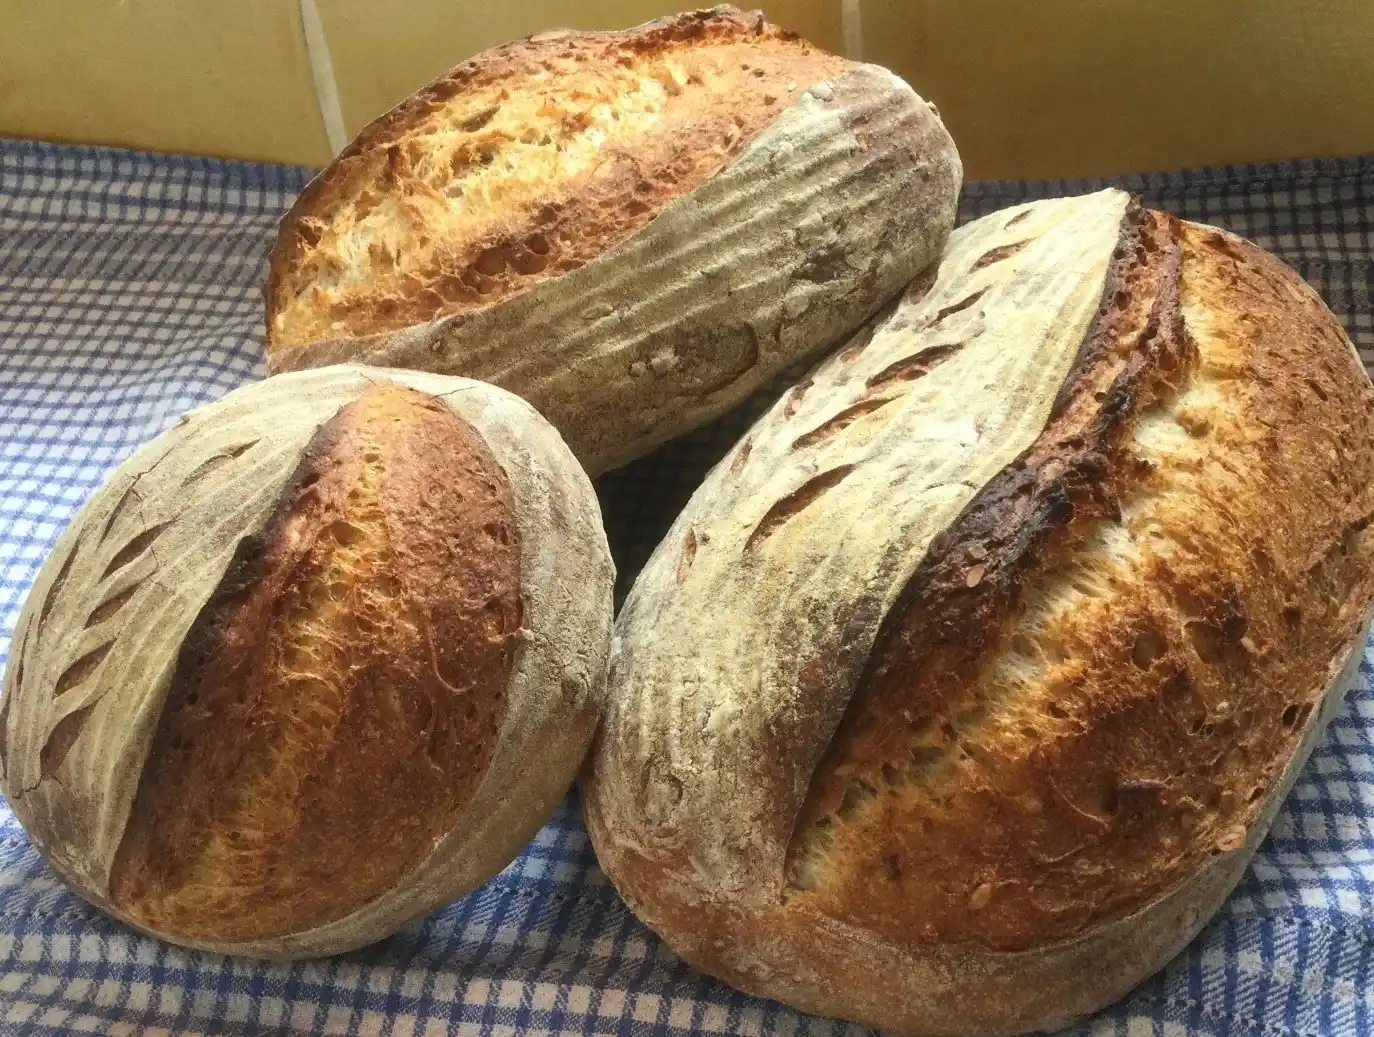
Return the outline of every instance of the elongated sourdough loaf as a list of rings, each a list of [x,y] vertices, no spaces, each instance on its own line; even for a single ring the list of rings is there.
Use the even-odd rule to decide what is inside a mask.
[[[510,861],[564,796],[585,753],[597,719],[610,633],[613,571],[590,482],[553,429],[513,394],[467,379],[341,366],[282,376],[242,388],[192,414],[121,464],[70,524],[44,566],[19,617],[0,707],[0,759],[5,797],[40,851],[70,886],[109,913],[161,937],[218,951],[279,957],[325,954],[369,943],[480,884]]]
[[[962,166],[936,111],[887,70],[840,59],[733,7],[717,7],[614,33],[549,32],[479,54],[375,121],[305,189],[281,224],[266,288],[268,363],[273,372],[350,360],[473,376],[518,392],[551,420],[592,473],[619,464],[735,405],[777,371],[844,337],[937,256],[954,220]]]
[[[1009,208],[954,232],[938,270],[781,400],[710,474],[639,577],[616,625],[605,718],[588,770],[584,808],[599,861],[635,911],[690,962],[745,989],[815,1011],[912,1034],[1000,1034],[1060,1026],[1119,997],[1184,946],[1233,887],[1355,671],[1374,594],[1370,522],[1374,477],[1371,387],[1347,338],[1313,291],[1270,255],[1227,233],[1140,208],[1118,191]]]

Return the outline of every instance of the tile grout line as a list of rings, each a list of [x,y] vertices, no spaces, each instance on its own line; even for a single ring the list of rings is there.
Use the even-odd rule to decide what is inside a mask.
[[[331,155],[335,156],[346,146],[348,139],[340,103],[337,84],[323,23],[315,0],[299,0],[299,7],[307,54],[317,103]]]

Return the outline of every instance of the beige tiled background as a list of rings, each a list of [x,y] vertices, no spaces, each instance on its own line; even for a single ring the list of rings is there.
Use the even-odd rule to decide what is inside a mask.
[[[938,104],[958,139],[970,177],[1073,176],[1239,161],[1374,152],[1374,0],[860,0],[863,56],[890,66]],[[299,0],[0,0],[0,134],[319,164],[329,151],[303,40]],[[557,26],[620,28],[678,8],[661,0],[316,0],[333,60],[345,126],[350,134],[416,87],[478,50],[530,32]],[[778,0],[763,5],[769,18],[836,50],[842,49],[841,0]]]

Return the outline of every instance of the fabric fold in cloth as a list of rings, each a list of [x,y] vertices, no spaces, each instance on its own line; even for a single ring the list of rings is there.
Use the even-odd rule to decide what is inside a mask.
[[[859,1026],[806,1016],[738,993],[689,969],[633,918],[597,868],[573,796],[514,863],[481,890],[374,947],[327,961],[277,965],[189,952],[137,935],[65,891],[37,855],[0,799],[0,1035],[93,1033],[259,1034],[630,1033],[637,1035],[863,1033]],[[295,168],[0,140],[0,664],[28,587],[67,520],[118,462],[190,409],[262,374],[260,286],[276,221],[310,174]],[[1161,974],[1081,1028],[1084,1033],[1306,1036],[1374,1032],[1374,657],[1367,651],[1359,682],[1317,750],[1237,891],[1203,934]],[[1152,206],[1229,228],[1274,252],[1317,288],[1346,327],[1368,366],[1374,359],[1374,166],[1374,155],[1114,179]],[[599,490],[624,589],[701,477],[780,391],[781,383],[729,416],[600,481]],[[963,221],[1027,199],[1095,190],[1109,181],[967,184],[960,207]]]

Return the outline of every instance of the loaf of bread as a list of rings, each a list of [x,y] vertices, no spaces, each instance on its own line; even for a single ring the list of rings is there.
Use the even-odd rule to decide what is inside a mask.
[[[610,634],[613,570],[590,483],[553,428],[509,392],[464,379],[351,366],[286,375],[249,385],[192,414],[121,464],[69,525],[45,564],[18,618],[0,711],[0,759],[4,795],[37,848],[70,887],[113,915],[150,933],[190,946],[269,957],[317,956],[369,943],[475,887],[509,863],[564,796],[590,742],[599,711]]]
[[[559,430],[592,474],[625,461],[735,405],[772,375],[844,337],[937,256],[954,220],[962,166],[936,111],[888,71],[829,55],[747,13],[720,6],[614,33],[548,32],[477,55],[375,121],[305,189],[281,224],[265,291],[268,365],[275,372],[350,360],[463,375],[502,385],[533,403]]]
[[[1227,233],[1138,207],[1122,191],[1013,207],[954,232],[937,271],[787,393],[708,476],[639,578],[616,625],[604,723],[590,762],[584,806],[597,856],[631,907],[690,962],[748,991],[907,1034],[985,1035],[1057,1028],[1121,996],[1182,948],[1231,890],[1355,672],[1374,594],[1372,389],[1350,342],[1314,292],[1272,256]]]

